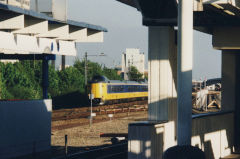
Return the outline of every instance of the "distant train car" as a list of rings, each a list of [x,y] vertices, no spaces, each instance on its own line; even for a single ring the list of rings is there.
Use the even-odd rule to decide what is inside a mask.
[[[147,83],[130,81],[108,80],[105,76],[94,76],[91,82],[90,81],[91,87],[91,93],[94,94],[94,98],[93,103],[102,105],[108,103],[115,103],[128,101],[141,100],[147,99],[148,95],[148,87]]]

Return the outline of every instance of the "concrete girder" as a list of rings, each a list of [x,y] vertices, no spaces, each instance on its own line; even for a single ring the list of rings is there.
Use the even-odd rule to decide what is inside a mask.
[[[100,26],[93,25],[82,22],[78,22],[70,20],[60,21],[41,13],[16,7],[16,5],[6,5],[12,3],[9,1],[4,2],[0,4],[0,52],[10,54],[29,54],[33,53],[40,54],[44,53],[60,55],[67,55],[76,56],[76,42],[103,42],[103,32],[107,32],[107,29]]]
[[[234,6],[239,7],[240,3],[240,1],[238,0],[234,0],[228,1],[230,0],[202,0],[202,3],[207,4],[230,4]],[[196,1],[198,0],[194,0]]]
[[[82,42],[103,42],[103,32],[97,30],[72,26],[61,23],[55,23],[49,22],[46,20],[44,20],[24,15],[20,15],[16,17],[10,17],[12,18],[0,22],[0,29],[8,29],[12,30],[12,33],[16,34],[33,35],[37,37],[46,38],[53,38],[59,40],[73,41]]]
[[[213,30],[213,27],[220,26],[240,26],[240,1],[238,0],[193,0],[194,20],[194,29],[205,33],[212,34]],[[177,14],[178,0],[160,0],[162,1],[150,0],[147,1],[143,0],[116,0],[129,5],[135,7],[142,13],[143,17],[143,25],[150,26],[177,26],[177,20],[178,12]]]
[[[87,29],[87,41],[90,42],[103,42],[103,32],[102,31],[98,31],[90,29]]]
[[[87,41],[87,28],[77,29],[75,29],[71,27],[70,28],[69,38],[75,39],[77,43],[78,42],[82,42]]]
[[[214,28],[213,33],[212,40],[212,44],[214,49],[225,50],[223,49],[239,50],[240,48],[240,43],[239,39],[240,35],[240,27],[220,27],[222,28],[217,27],[219,28]]]
[[[93,42],[103,42],[103,31],[105,32],[108,31],[104,28],[82,22],[78,22],[70,20],[62,21],[56,20],[44,14],[40,13],[30,10],[26,10],[16,7],[18,2],[16,2],[16,5],[11,6],[6,4],[13,4],[9,1],[4,1],[0,3],[0,30],[10,32],[17,36],[17,34],[34,36],[40,38],[47,38],[56,39],[57,41],[61,40],[70,41]],[[8,50],[7,47],[3,49]]]
[[[48,31],[46,33],[38,34],[37,37],[52,38],[63,38],[61,39],[68,37],[69,35],[69,25],[63,24],[58,24],[54,23],[54,24],[49,23],[48,26]]]
[[[156,26],[161,26],[159,25],[155,25],[152,23],[161,23],[162,25],[166,25],[171,24],[171,26],[175,25],[177,20],[177,1],[175,0],[160,0],[162,1],[151,0],[145,1],[147,0],[136,0],[134,1],[137,7],[137,9],[141,11],[143,18],[143,25],[151,26],[149,25]]]
[[[70,34],[70,37],[75,37],[77,38],[76,42],[103,42],[103,32],[101,31],[97,31],[90,29],[84,28],[84,29],[77,31],[74,32]]]
[[[239,0],[230,0],[232,1],[226,0],[194,0],[194,9],[192,10],[197,11],[203,11],[204,9],[203,10],[203,5],[209,4],[214,6],[220,9],[222,9],[220,8],[224,9],[220,6],[225,5],[230,5],[234,7],[239,7],[240,3]]]
[[[24,15],[18,15],[14,16],[16,15],[10,17],[8,16],[6,17],[5,15],[1,15],[0,24],[0,29],[8,29],[6,30],[20,29],[24,28]]]
[[[76,56],[76,52],[75,43],[74,41],[63,41],[54,39],[44,38],[40,38],[32,36],[18,34],[18,35],[10,33],[0,31],[0,37],[4,37],[0,39],[0,52],[11,54],[28,54],[33,52],[36,53],[44,53],[60,55],[65,55]]]
[[[37,53],[45,53],[61,55],[68,55],[75,56],[76,54],[75,42],[103,42],[103,32],[92,29],[71,25],[59,22],[50,21],[30,16],[29,15],[9,14],[7,14],[11,12],[5,11],[1,11],[1,13],[6,13],[1,15],[0,22],[0,33],[1,37],[3,37],[0,41],[0,51],[4,53],[8,53],[10,54],[14,53],[23,54],[28,54],[32,52]],[[6,30],[10,31],[12,32],[3,32]]]
[[[16,30],[11,33],[18,34],[29,34],[27,35],[32,34],[30,35],[42,34],[48,32],[48,21],[39,21],[30,25],[24,25],[26,26],[22,29]],[[25,24],[27,23],[25,20]]]

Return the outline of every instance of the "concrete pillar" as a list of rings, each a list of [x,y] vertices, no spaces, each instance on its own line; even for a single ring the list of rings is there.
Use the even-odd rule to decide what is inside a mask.
[[[235,127],[235,136],[234,141],[235,141],[234,145],[238,152],[240,152],[240,126],[239,128],[240,122],[240,97],[239,99],[240,95],[240,82],[236,82],[239,81],[240,81],[240,53],[239,55],[240,50],[238,50],[238,54],[236,54],[237,58],[236,56],[236,81],[235,94],[236,92],[235,97],[235,113],[234,118],[235,116],[235,123],[234,121]]]
[[[178,124],[177,133],[178,133],[177,137],[178,145],[191,145],[191,135],[192,105],[192,66],[193,44],[193,0],[179,0],[178,9],[178,70],[177,74],[178,82],[177,90],[178,96]]]
[[[176,145],[176,129],[177,107],[177,93],[176,89],[177,77],[177,50],[175,36],[176,35],[173,27],[149,27],[149,77],[149,102],[149,117],[149,121],[141,123],[134,123],[129,125],[129,135],[128,142],[129,140],[128,151],[128,158],[131,159],[140,158],[145,159],[149,158],[154,159],[160,159],[164,151],[168,148],[172,146]]]
[[[240,97],[239,99],[240,94],[239,89],[240,91],[240,83],[239,85],[240,77],[240,57],[239,50],[223,50],[222,53],[222,94],[221,111],[235,111],[234,119],[234,123],[235,127],[234,126],[235,131],[234,138],[234,142],[235,150],[239,152],[240,150],[240,130],[239,126],[240,122]]]
[[[222,50],[222,94],[221,111],[234,111],[235,116],[234,122],[235,126],[235,130],[234,141],[235,148],[239,153],[240,143],[240,130],[239,126],[240,122],[240,100],[239,95],[240,85],[238,81],[240,80],[240,54],[239,56],[240,45],[239,41],[240,29],[239,27],[216,27],[213,31],[213,41],[212,43],[214,48],[217,49]]]
[[[166,120],[174,120],[176,117],[176,107],[177,95],[176,91],[177,67],[177,55],[176,50],[177,52],[175,41],[175,33],[173,27],[149,27],[149,56],[148,54],[149,60],[149,85],[149,95],[148,99],[149,107],[149,120],[161,121]]]
[[[222,95],[221,110],[224,111],[234,110],[236,98],[235,94],[237,90],[236,89],[236,68],[236,59],[238,55],[237,54],[238,50],[223,50],[222,53]]]

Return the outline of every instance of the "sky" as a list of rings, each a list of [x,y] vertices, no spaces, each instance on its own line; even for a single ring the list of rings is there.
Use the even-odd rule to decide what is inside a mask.
[[[108,33],[104,33],[104,43],[77,43],[78,54],[78,58],[82,60],[85,52],[88,52],[89,55],[94,55],[102,53],[106,54],[108,56],[98,57],[89,57],[89,60],[97,62],[108,67],[113,67],[121,64],[121,54],[128,48],[139,48],[141,52],[145,52],[146,62],[145,68],[147,68],[148,40],[148,28],[142,25],[142,16],[140,12],[136,9],[126,5],[113,0],[68,0],[68,19],[82,22],[86,22],[91,24],[100,25],[108,29]],[[211,35],[209,35],[194,31],[194,35],[193,74],[193,79],[206,79],[220,77],[221,75],[221,52],[212,49]],[[67,57],[67,64],[72,64],[77,57]]]

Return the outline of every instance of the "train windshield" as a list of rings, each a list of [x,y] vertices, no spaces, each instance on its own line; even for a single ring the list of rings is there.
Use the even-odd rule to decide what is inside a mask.
[[[106,82],[107,78],[106,80],[106,77],[98,75],[96,77],[95,75],[92,79],[93,84],[94,83],[99,82]]]

